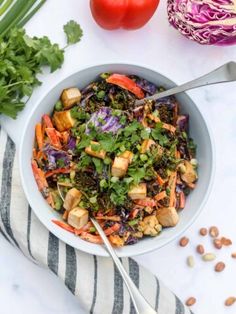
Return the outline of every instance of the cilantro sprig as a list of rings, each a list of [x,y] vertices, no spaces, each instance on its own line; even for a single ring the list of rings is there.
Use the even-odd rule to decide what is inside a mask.
[[[51,42],[48,37],[44,36],[40,38],[28,36],[23,28],[13,28],[8,34],[3,37],[0,37],[0,113],[8,116],[12,118],[16,118],[18,113],[23,109],[28,99],[31,95],[35,87],[41,84],[41,83],[37,77],[37,75],[42,72],[42,66],[48,66],[52,72],[53,72],[60,68],[64,61],[64,56],[65,50],[60,48],[59,45]],[[78,42],[82,36],[82,31],[79,25],[73,21],[69,21],[64,27],[66,33],[68,45]]]

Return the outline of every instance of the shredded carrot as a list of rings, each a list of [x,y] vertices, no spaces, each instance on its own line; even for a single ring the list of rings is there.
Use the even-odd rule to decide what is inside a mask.
[[[43,142],[44,142],[43,138],[42,127],[41,123],[37,123],[39,124],[36,124],[35,129],[36,139],[39,150],[42,150],[43,146]]]
[[[80,238],[86,241],[88,241],[95,244],[103,244],[103,240],[102,239],[99,235],[93,235],[87,232],[82,232],[80,236]]]
[[[79,229],[75,229],[75,235],[79,235],[83,232],[88,231],[90,227],[91,228],[93,226],[90,220],[88,223]]]
[[[54,127],[51,120],[50,116],[46,114],[44,114],[42,118],[43,122],[47,129],[48,128],[54,128]]]
[[[46,159],[46,158],[45,154],[41,151],[40,150],[37,154],[36,158],[37,160]]]
[[[137,217],[138,214],[142,208],[143,207],[137,206],[135,206],[131,211],[129,215],[129,218],[133,219]]]
[[[42,191],[49,186],[48,185],[44,172],[38,167],[38,166],[36,161],[34,160],[33,159],[31,163],[32,167],[32,170],[37,184],[40,191]]]
[[[179,194],[179,208],[183,209],[185,206],[185,195],[183,191],[182,190]]]
[[[52,146],[54,146],[56,148],[60,149],[61,147],[61,143],[56,130],[55,128],[46,128],[45,130],[48,137]]]
[[[176,129],[175,127],[170,124],[164,123],[162,122],[161,121],[160,118],[157,117],[152,114],[148,114],[148,116],[147,114],[148,118],[156,123],[159,123],[160,121],[162,123],[162,127],[167,130],[168,130],[173,133],[175,133]]]
[[[67,131],[62,132],[60,133],[63,144],[67,144],[69,139],[69,132]]]
[[[38,154],[36,149],[34,147],[33,149],[33,158],[36,159],[37,159],[37,154]]]
[[[46,172],[45,177],[47,178],[55,174],[66,173],[70,173],[71,169],[69,168],[60,168]]]
[[[161,178],[161,177],[158,173],[157,176],[157,180],[160,186],[163,186],[165,184],[165,180]]]
[[[67,221],[69,212],[67,209],[63,214],[62,219],[66,221]]]
[[[168,186],[170,190],[169,202],[169,206],[172,207],[175,205],[176,198],[175,194],[176,182],[177,176],[177,172],[172,172],[169,179]]]
[[[119,216],[114,216],[116,215],[112,216],[96,216],[96,219],[99,220],[107,220],[114,221],[118,222],[122,220],[121,219]]]
[[[75,229],[73,227],[66,223],[58,220],[52,220],[52,222],[63,229],[72,233],[75,233]]]
[[[155,200],[158,201],[162,200],[163,199],[167,196],[166,191],[163,191],[154,196]]]
[[[119,223],[115,223],[113,226],[109,227],[108,228],[104,230],[105,234],[108,236],[112,234],[120,229],[120,225]]]
[[[170,124],[163,123],[162,126],[163,128],[173,133],[175,133],[176,129],[175,127]]]
[[[145,206],[152,207],[156,206],[156,201],[149,197],[145,197],[147,198],[136,200],[134,200],[134,203],[141,206]]]
[[[180,157],[180,152],[177,150],[176,149],[175,156],[178,160]]]

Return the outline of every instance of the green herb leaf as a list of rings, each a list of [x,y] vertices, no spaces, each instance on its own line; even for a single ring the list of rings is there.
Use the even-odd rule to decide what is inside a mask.
[[[102,161],[98,158],[93,157],[92,160],[95,166],[96,170],[98,174],[101,174],[103,169],[103,165]]]
[[[72,20],[71,20],[63,27],[65,34],[66,32],[67,40],[67,44],[69,45],[74,44],[80,41],[83,35],[83,32],[79,24],[76,22]]]

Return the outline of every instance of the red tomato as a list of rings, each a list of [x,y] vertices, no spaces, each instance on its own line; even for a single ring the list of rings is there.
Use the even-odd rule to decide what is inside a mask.
[[[148,22],[153,15],[159,3],[159,0],[90,0],[90,5],[92,14],[96,22],[103,28],[110,30],[121,28],[127,29],[129,30],[141,28],[143,26]]]

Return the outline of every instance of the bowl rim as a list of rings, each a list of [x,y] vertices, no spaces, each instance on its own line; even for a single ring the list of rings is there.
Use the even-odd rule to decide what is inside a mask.
[[[178,86],[175,82],[167,76],[151,68],[147,65],[143,63],[137,63],[117,61],[117,62],[100,63],[90,65],[86,65],[80,68],[59,80],[49,89],[40,97],[32,110],[29,115],[24,126],[21,139],[19,145],[19,167],[21,180],[23,187],[24,192],[29,203],[32,209],[42,224],[51,232],[57,237],[65,243],[69,243],[63,238],[63,229],[57,231],[57,229],[53,229],[51,224],[47,221],[40,215],[38,211],[34,210],[34,205],[31,201],[31,198],[28,192],[27,183],[24,176],[23,165],[23,156],[24,154],[23,149],[25,137],[27,136],[27,128],[29,123],[35,112],[38,107],[42,103],[44,99],[48,97],[52,91],[57,86],[72,77],[77,73],[101,66],[131,66],[141,68],[158,74],[164,77],[173,83],[173,86]],[[142,255],[146,253],[149,253],[162,247],[168,244],[185,232],[195,221],[202,211],[209,197],[213,185],[215,174],[216,163],[215,156],[215,144],[211,126],[208,117],[203,115],[200,109],[188,94],[189,93],[181,93],[186,95],[194,104],[197,111],[201,118],[204,122],[209,136],[209,141],[211,153],[211,159],[209,183],[205,193],[195,213],[182,229],[178,231],[171,236],[164,240],[159,246],[155,246],[151,248],[145,248],[145,244],[142,249],[139,248],[138,252],[128,254],[120,253],[119,250],[116,250],[117,255],[120,257],[128,257]],[[100,253],[92,252],[92,247],[90,249],[85,246],[81,251],[89,254],[106,257],[110,257],[104,246]],[[80,248],[75,247],[76,250]]]

